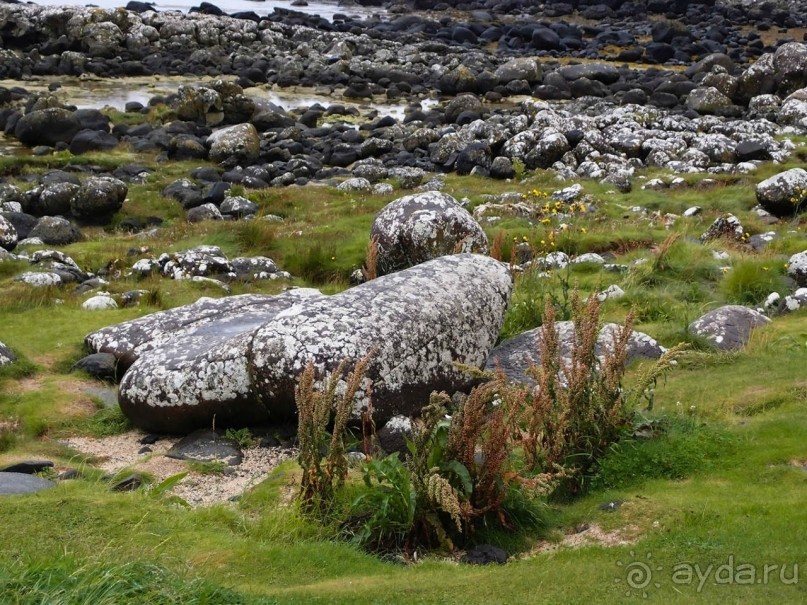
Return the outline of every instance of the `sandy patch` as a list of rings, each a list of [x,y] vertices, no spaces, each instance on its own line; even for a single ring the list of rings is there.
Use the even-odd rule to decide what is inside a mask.
[[[639,536],[638,527],[630,526],[611,531],[606,531],[596,524],[576,528],[579,530],[566,534],[559,542],[541,541],[523,557],[528,558],[536,555],[558,551],[563,548],[579,548],[589,546],[601,546],[610,547],[630,545],[636,542]]]
[[[169,492],[187,501],[191,506],[207,506],[231,501],[264,480],[271,471],[282,462],[296,457],[296,450],[281,448],[267,448],[255,446],[243,449],[243,460],[240,465],[229,467],[222,473],[197,473],[190,470],[186,462],[166,457],[165,453],[178,441],[179,437],[166,437],[149,446],[151,452],[139,453],[145,446],[139,442],[146,434],[139,431],[131,431],[124,434],[104,438],[82,437],[72,437],[63,441],[65,445],[94,458],[93,466],[111,475],[125,469],[152,475],[157,483],[182,472],[190,472]]]

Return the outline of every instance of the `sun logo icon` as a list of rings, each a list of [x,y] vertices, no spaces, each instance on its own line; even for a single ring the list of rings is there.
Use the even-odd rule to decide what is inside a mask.
[[[654,581],[654,572],[659,572],[663,570],[662,565],[655,565],[652,561],[652,554],[648,552],[645,556],[644,560],[637,559],[635,551],[630,551],[631,560],[626,563],[617,560],[617,566],[624,571],[622,576],[615,578],[615,583],[619,584],[623,582],[627,583],[627,589],[624,593],[626,597],[637,595],[641,595],[642,598],[648,598],[648,594],[647,589],[654,587],[660,589],[661,585],[658,581]]]

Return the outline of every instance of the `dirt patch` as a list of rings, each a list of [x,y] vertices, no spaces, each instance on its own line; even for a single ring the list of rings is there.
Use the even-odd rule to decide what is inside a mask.
[[[243,449],[243,460],[241,464],[227,468],[223,473],[201,473],[190,471],[186,462],[166,457],[168,450],[178,441],[178,437],[162,438],[142,453],[144,446],[139,442],[146,434],[140,431],[131,431],[124,434],[104,438],[82,437],[73,437],[63,440],[64,444],[95,459],[93,466],[109,474],[115,474],[125,469],[150,475],[157,483],[185,471],[190,472],[170,492],[194,506],[207,506],[231,501],[264,480],[269,472],[283,462],[297,456],[296,450],[281,448],[268,448],[255,446]]]
[[[611,531],[606,531],[596,524],[579,527],[566,535],[558,542],[541,541],[523,557],[527,558],[537,555],[557,551],[563,548],[579,548],[589,546],[601,546],[610,547],[630,545],[636,542],[639,537],[639,529],[633,525]]]

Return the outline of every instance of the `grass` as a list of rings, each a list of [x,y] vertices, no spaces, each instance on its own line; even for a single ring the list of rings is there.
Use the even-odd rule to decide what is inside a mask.
[[[299,489],[297,465],[286,464],[234,504],[191,510],[144,491],[115,494],[93,474],[35,495],[0,498],[0,602],[17,603],[441,603],[614,603],[633,598],[655,602],[801,603],[807,599],[807,583],[772,581],[753,585],[673,583],[672,567],[683,562],[716,568],[734,557],[735,562],[807,566],[807,551],[800,528],[807,526],[807,470],[807,382],[801,378],[807,358],[807,312],[782,316],[755,332],[746,350],[731,354],[715,352],[687,334],[685,326],[705,312],[724,303],[758,303],[781,285],[788,255],[806,248],[801,221],[764,226],[752,214],[754,182],[799,164],[795,161],[745,177],[715,176],[715,186],[655,192],[635,188],[631,194],[610,193],[610,186],[582,181],[597,211],[567,220],[568,230],[557,232],[556,247],[572,254],[595,251],[631,269],[625,273],[606,273],[592,266],[575,266],[545,278],[532,271],[519,276],[501,338],[538,326],[545,296],[577,286],[584,295],[617,283],[627,296],[604,304],[605,320],[618,322],[635,305],[638,328],[669,346],[686,339],[696,346],[656,390],[654,410],[645,414],[655,437],[621,442],[606,455],[586,494],[571,502],[549,502],[541,512],[542,528],[509,532],[490,526],[474,538],[504,545],[517,557],[505,567],[475,568],[421,552],[415,565],[377,559],[340,538],[340,528],[316,524],[302,516],[286,495]],[[283,216],[283,223],[185,223],[180,205],[159,195],[165,186],[198,165],[187,161],[164,164],[118,150],[110,154],[1,159],[0,174],[8,177],[79,161],[111,167],[134,160],[159,169],[144,185],[133,185],[116,221],[131,216],[160,216],[166,223],[154,239],[145,240],[114,230],[84,228],[86,239],[63,250],[93,272],[117,260],[123,270],[141,256],[127,256],[131,248],[149,247],[144,256],[206,244],[219,245],[227,256],[265,254],[295,276],[294,285],[315,285],[330,293],[347,288],[347,277],[364,261],[371,223],[377,211],[397,196],[346,195],[328,186],[244,191],[263,213]],[[222,292],[208,286],[155,278],[115,280],[109,287],[114,294],[141,288],[155,293],[139,307],[87,313],[70,287],[32,290],[11,281],[25,263],[0,262],[0,339],[20,354],[21,362],[0,370],[0,463],[45,456],[62,468],[76,465],[76,453],[59,444],[66,435],[110,436],[128,428],[118,408],[99,408],[82,388],[93,383],[67,370],[83,354],[82,339],[91,330]],[[468,197],[472,209],[500,192],[558,189],[551,174],[538,171],[511,183],[446,175],[446,191],[457,198]],[[725,242],[697,243],[698,236],[723,212],[736,213],[751,234],[774,229],[781,236],[759,253]],[[491,242],[500,231],[505,261],[514,240],[539,244],[561,224],[507,217],[485,227]],[[625,585],[627,564],[651,552],[655,579],[643,595]],[[665,227],[661,221],[643,221],[629,209],[636,205],[665,214],[700,205],[704,213]],[[565,546],[583,524],[624,539],[612,547],[597,542],[577,548]],[[284,283],[231,284],[233,293],[275,293]],[[625,504],[610,513],[599,506],[619,499]],[[729,253],[728,260],[715,260],[716,251]],[[685,176],[693,185],[705,175]]]

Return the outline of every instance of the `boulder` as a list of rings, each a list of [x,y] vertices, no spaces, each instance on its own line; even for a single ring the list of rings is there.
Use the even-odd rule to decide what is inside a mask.
[[[199,206],[191,208],[186,212],[186,219],[188,223],[196,223],[206,221],[223,220],[223,216],[218,208],[213,203],[206,203]]]
[[[72,370],[81,370],[98,379],[115,379],[117,372],[117,361],[114,355],[107,353],[94,353],[84,357],[78,361],[72,366]]]
[[[512,81],[524,80],[530,84],[533,84],[541,80],[543,71],[540,64],[536,59],[530,58],[516,58],[508,61],[497,68],[494,74],[500,84],[505,85]]]
[[[705,338],[719,350],[730,351],[743,348],[748,341],[754,328],[767,324],[771,320],[758,311],[737,305],[727,305],[711,311],[691,323],[689,327],[689,332]]]
[[[462,252],[487,252],[488,242],[484,231],[468,212],[450,195],[440,192],[426,192],[402,197],[385,206],[377,215],[371,227],[371,239],[377,239],[378,246],[377,269],[380,275],[394,272],[442,256]]]
[[[119,307],[117,303],[109,294],[100,294],[89,298],[82,305],[82,309],[86,310],[95,311],[115,309]]]
[[[31,214],[37,216],[48,216],[65,215],[70,212],[70,202],[79,190],[81,186],[68,182],[59,182],[44,187],[38,197],[34,198],[27,207],[27,211]]]
[[[210,160],[217,163],[222,163],[226,162],[244,164],[249,164],[255,161],[260,153],[260,138],[254,125],[250,123],[244,123],[220,129],[208,136],[207,142],[210,147],[209,154]]]
[[[539,341],[543,332],[543,326],[525,332],[503,342],[492,351],[485,367],[487,371],[502,370],[509,381],[535,386],[536,382],[527,372],[531,366],[540,364]],[[667,350],[649,335],[634,330],[629,340],[626,362],[630,363],[637,359],[658,359]],[[556,322],[560,356],[566,364],[570,364],[572,347],[575,340],[574,322],[570,321]],[[607,323],[600,329],[595,352],[601,361],[604,357],[605,351],[611,348],[614,338],[618,336],[622,326],[614,323]]]
[[[801,168],[793,168],[766,179],[759,183],[756,188],[756,197],[759,204],[768,212],[778,217],[791,217],[797,212],[803,209],[805,200],[807,200],[807,171]]]
[[[292,290],[279,296],[247,295],[215,299],[203,298],[193,304],[137,319],[90,334],[85,340],[91,350],[111,352],[118,359],[119,365],[127,369],[120,384],[119,397],[121,408],[135,425],[149,431],[169,433],[179,433],[210,426],[244,426],[265,423],[268,419],[267,410],[258,400],[249,373],[249,347],[255,331],[279,313],[309,298],[321,296],[315,290]]]
[[[58,143],[69,143],[81,127],[79,121],[71,111],[61,108],[48,108],[30,112],[20,118],[14,129],[14,136],[24,144],[31,147],[41,145],[54,146]]]
[[[255,388],[273,415],[294,412],[294,390],[298,378],[310,361],[320,373],[335,369],[342,360],[355,361],[371,353],[364,386],[371,384],[375,420],[379,425],[395,415],[415,416],[435,389],[450,392],[469,389],[474,380],[456,367],[455,362],[477,367],[483,366],[498,336],[512,287],[508,266],[487,256],[461,254],[436,259],[399,272],[377,278],[333,296],[306,302],[280,314],[255,332],[250,349],[250,366]],[[354,418],[367,405],[367,394],[361,389],[354,404]]]
[[[223,201],[219,209],[222,214],[243,217],[249,215],[253,215],[258,211],[258,206],[248,199],[241,196],[227,196]]]
[[[224,107],[222,99],[218,92],[210,88],[204,87],[180,86],[175,106],[177,117],[181,120],[189,121],[210,126],[216,126],[224,120]]]
[[[85,129],[78,132],[72,139],[70,143],[69,149],[72,154],[78,155],[92,151],[111,150],[116,148],[119,143],[118,139],[114,136],[101,130],[95,130]]]
[[[0,366],[8,365],[14,362],[17,358],[15,354],[8,346],[1,342],[0,343]]]
[[[686,103],[687,107],[696,111],[700,114],[705,115],[709,114],[716,115],[724,115],[729,112],[733,105],[732,100],[714,87],[709,86],[695,89],[691,91],[687,97]]]
[[[15,227],[8,219],[1,215],[0,216],[0,247],[9,251],[13,250],[16,247],[18,239],[18,235]]]
[[[396,453],[404,454],[408,453],[407,440],[412,440],[413,426],[411,419],[405,416],[394,416],[387,421],[384,425],[377,433],[378,444],[386,454]]]
[[[29,238],[39,238],[44,244],[51,245],[67,245],[81,240],[82,236],[78,228],[69,221],[61,217],[46,216],[39,219],[39,220],[29,234]]]
[[[70,201],[71,210],[74,216],[88,222],[102,222],[108,219],[123,206],[129,187],[121,180],[109,176],[89,177],[81,186]]]
[[[799,287],[807,287],[807,250],[791,255],[787,264],[787,268],[788,276],[792,278]]]

